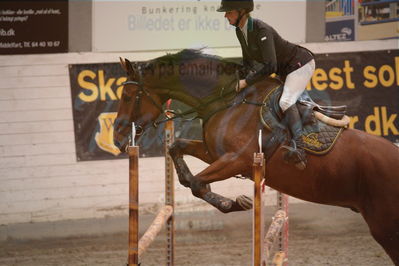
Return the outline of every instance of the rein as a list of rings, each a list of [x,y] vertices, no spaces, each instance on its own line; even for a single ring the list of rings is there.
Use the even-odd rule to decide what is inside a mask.
[[[144,95],[149,98],[154,106],[162,113],[166,116],[166,118],[154,122],[144,127],[135,122],[136,134],[139,135],[143,134],[148,128],[152,127],[157,128],[161,124],[165,123],[165,122],[179,118],[184,118],[184,121],[192,121],[201,117],[197,115],[192,118],[187,119],[183,116],[197,112],[196,109],[204,108],[213,103],[219,100],[223,100],[225,97],[230,95],[236,91],[232,90],[224,95],[224,87],[222,88],[219,96],[209,100],[209,101],[200,104],[184,112],[180,113],[174,111],[169,109],[164,109],[161,105],[157,103],[148,91],[143,87],[142,78],[142,74],[140,66],[138,69],[139,81],[128,80],[122,83],[122,85],[136,85],[138,88],[135,98],[135,108],[131,112],[137,114],[140,110],[141,100]],[[261,103],[247,101],[244,94],[243,100],[236,102],[234,101],[225,105],[217,110],[206,117],[204,117],[204,124],[209,119],[215,114],[221,111],[232,107],[241,104],[249,104],[258,106],[262,106],[265,104]],[[237,84],[237,79],[233,79],[226,87],[228,88],[233,82]],[[236,98],[234,96],[233,100]]]
[[[138,86],[138,90],[135,97],[135,107],[131,112],[136,114],[139,113],[141,102],[142,96],[147,96],[151,101],[154,106],[162,113],[166,116],[166,119],[155,121],[151,124],[144,127],[135,122],[136,135],[142,135],[148,128],[152,127],[157,128],[161,124],[174,119],[184,117],[184,116],[195,112],[196,109],[194,108],[182,113],[178,113],[173,110],[166,109],[164,110],[162,106],[156,102],[149,92],[143,87],[142,78],[142,74],[140,66],[138,69],[139,77],[139,81],[128,80],[122,83],[122,85],[129,85],[129,84]],[[197,116],[191,119],[184,119],[187,121],[191,121],[199,117]],[[132,115],[131,113],[131,117],[133,117]]]

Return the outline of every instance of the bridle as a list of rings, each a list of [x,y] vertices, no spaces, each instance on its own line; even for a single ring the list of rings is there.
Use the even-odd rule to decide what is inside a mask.
[[[181,113],[169,109],[165,109],[156,101],[148,90],[143,86],[141,66],[138,66],[137,70],[138,74],[138,81],[128,80],[122,83],[122,85],[137,85],[137,91],[135,97],[135,107],[130,115],[135,123],[135,131],[137,136],[141,135],[148,129],[152,127],[157,128],[161,124],[166,122],[177,118],[181,118],[187,121],[191,121],[195,119],[200,118],[198,115],[192,118],[184,118],[188,115],[198,112],[196,110],[199,106],[193,108]],[[162,113],[167,117],[144,126],[137,122],[138,119],[137,114],[139,114],[142,101],[142,99],[144,96],[149,98],[153,105]],[[200,107],[206,106],[217,100],[226,96],[228,96],[223,93],[225,89],[222,89],[220,96],[214,99],[200,105]],[[235,102],[224,107],[221,110],[234,105],[242,103],[248,103],[250,102],[245,102],[245,98],[242,102]],[[236,73],[236,78],[232,80],[228,87],[235,83],[239,81],[238,73]],[[129,102],[132,100],[132,97],[122,97],[122,101]]]
[[[156,102],[149,92],[149,91],[144,88],[142,80],[142,73],[141,68],[139,65],[138,70],[139,77],[138,81],[130,80],[128,80],[122,83],[122,85],[136,85],[138,89],[137,90],[135,97],[135,107],[130,115],[131,116],[133,121],[138,120],[137,118],[139,117],[133,117],[135,116],[139,113],[142,100],[143,96],[145,96],[149,98],[152,103],[161,113],[165,113],[165,111],[160,104]],[[146,126],[143,126],[136,122],[135,123],[136,135],[142,135],[146,129],[153,126],[156,127],[158,126],[155,124],[150,124]],[[131,101],[131,97],[127,98],[129,99],[123,99],[127,102]]]

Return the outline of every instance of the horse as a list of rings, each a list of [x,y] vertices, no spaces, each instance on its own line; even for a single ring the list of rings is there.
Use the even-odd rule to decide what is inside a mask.
[[[126,59],[121,59],[121,66],[126,72],[127,76],[114,126],[114,143],[122,152],[126,148],[132,121],[135,125],[138,136],[147,129],[160,123],[159,116],[167,111],[163,104],[169,99],[174,99],[184,103],[193,108],[182,114],[175,114],[179,117],[194,111],[203,121],[203,140],[176,139],[169,149],[169,153],[174,163],[181,184],[191,189],[193,195],[204,200],[224,213],[251,209],[251,199],[242,195],[233,200],[226,198],[211,191],[210,183],[227,179],[239,175],[250,178],[252,174],[253,155],[258,149],[258,130],[262,127],[264,132],[262,142],[266,147],[273,133],[262,125],[259,113],[260,103],[271,89],[282,84],[277,78],[267,78],[239,93],[235,92],[237,73],[241,66],[224,58],[206,54],[196,50],[185,49],[175,54],[170,54],[140,63],[132,63]],[[349,208],[360,213],[366,222],[374,239],[380,244],[395,264],[399,266],[399,149],[391,142],[381,137],[368,134],[360,130],[345,128],[331,150],[323,156],[307,154],[308,164],[302,171],[284,161],[284,152],[279,143],[267,158],[266,164],[265,181],[266,185],[281,192],[306,201]],[[182,155],[191,155],[210,165],[196,175],[191,173]]]

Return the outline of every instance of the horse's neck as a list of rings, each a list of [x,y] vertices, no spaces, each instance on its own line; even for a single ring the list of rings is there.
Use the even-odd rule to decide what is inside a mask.
[[[193,96],[190,92],[190,88],[179,88],[173,85],[163,84],[162,88],[159,88],[158,91],[164,97],[168,97],[183,103],[189,106],[195,110],[200,118],[206,118],[218,110],[223,108],[228,104],[229,100],[232,100],[233,96],[231,92],[224,91],[216,91],[213,92],[209,91],[204,94],[210,94],[205,97]],[[212,89],[206,88],[202,88],[205,90],[210,90]],[[224,90],[222,85],[220,90]],[[173,81],[168,83],[173,84]]]
[[[172,90],[168,92],[169,97],[172,99],[177,100],[193,108],[195,108],[201,105],[202,103],[198,98],[191,96],[181,91],[173,90]]]
[[[195,97],[193,97],[180,91],[171,91],[169,94],[170,98],[171,98],[180,102],[181,102],[194,109],[197,114],[198,117],[203,119],[209,117],[211,112],[210,110],[210,106],[207,102]]]
[[[190,95],[183,89],[176,89],[172,86],[166,86],[159,91],[164,97],[168,98],[168,97],[183,103],[189,106],[195,110],[200,118],[202,118],[206,120],[219,111],[230,107],[235,104],[239,104],[245,101],[244,99],[250,102],[257,103],[262,103],[267,94],[274,88],[281,85],[282,83],[276,79],[265,79],[265,80],[257,84],[257,86],[252,86],[248,88],[240,94],[238,96],[234,91],[219,92],[215,95],[211,97],[207,97],[203,99]]]

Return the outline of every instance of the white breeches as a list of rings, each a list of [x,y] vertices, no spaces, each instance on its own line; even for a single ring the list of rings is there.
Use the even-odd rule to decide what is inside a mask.
[[[315,62],[313,58],[312,60],[303,66],[287,75],[282,95],[280,99],[279,104],[284,113],[290,106],[294,104],[305,89],[312,76],[315,69]]]

